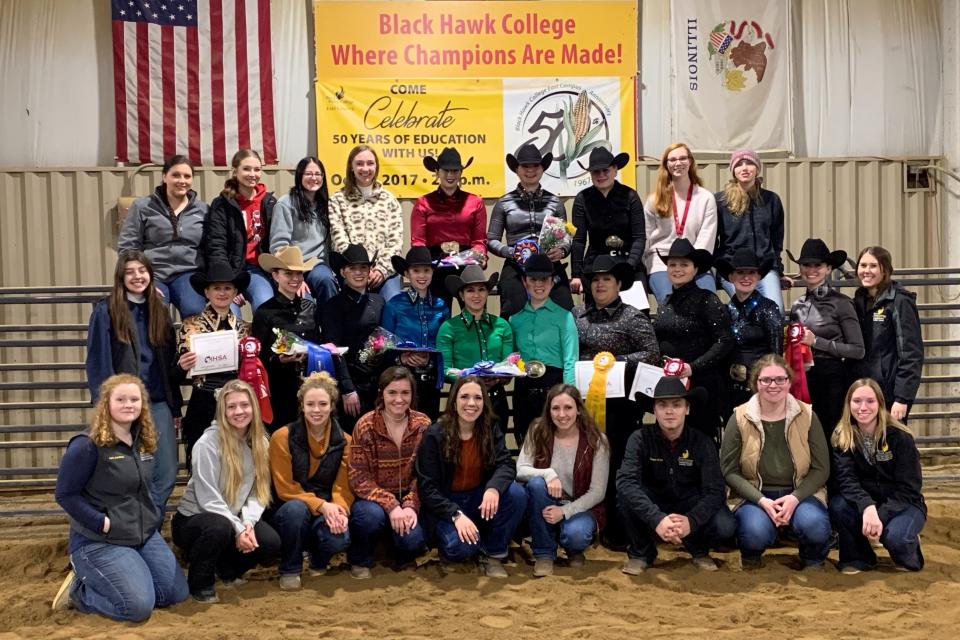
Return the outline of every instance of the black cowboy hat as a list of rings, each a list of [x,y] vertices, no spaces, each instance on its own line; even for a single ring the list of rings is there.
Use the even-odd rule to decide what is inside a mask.
[[[605,147],[601,146],[593,149],[589,155],[588,166],[585,166],[578,161],[578,164],[587,171],[593,171],[603,169],[615,165],[618,169],[622,169],[629,161],[629,156],[625,151],[614,156],[610,150]]]
[[[454,148],[450,147],[445,147],[436,159],[429,155],[423,159],[423,165],[428,171],[435,172],[440,169],[457,171],[462,170],[470,166],[474,158],[472,157],[464,164],[458,151]]]
[[[663,376],[656,385],[652,396],[654,400],[663,399],[683,398],[690,402],[701,402],[705,400],[707,396],[706,390],[702,387],[695,387],[689,390],[684,385],[680,378],[675,376]]]
[[[400,256],[391,256],[391,262],[396,272],[401,274],[405,272],[412,266],[428,266],[435,267],[430,248],[423,246],[413,246],[408,251],[405,258]]]
[[[694,264],[697,269],[698,274],[706,272],[712,266],[713,258],[709,251],[702,249],[695,249],[691,242],[685,238],[678,238],[672,244],[667,254],[660,253],[659,249],[657,253],[660,259],[665,263],[671,258],[683,258],[690,259]]]
[[[532,254],[526,261],[523,266],[525,276],[532,277],[552,277],[554,274],[554,266],[552,261],[544,254]]]
[[[487,279],[482,268],[478,265],[469,265],[463,271],[461,275],[448,275],[445,280],[445,285],[447,289],[452,295],[457,296],[465,286],[473,284],[483,284],[489,290],[495,286],[499,278],[499,274],[495,272]]]
[[[847,253],[842,250],[830,251],[826,244],[822,239],[816,238],[809,238],[803,243],[799,258],[795,258],[791,252],[787,250],[788,255],[792,261],[798,264],[805,264],[826,263],[834,269],[838,268],[847,260]]]
[[[549,167],[553,159],[553,155],[549,152],[542,156],[540,149],[532,144],[524,144],[517,151],[516,156],[508,153],[506,156],[506,163],[511,171],[516,172],[521,164],[538,164],[545,170]]]
[[[331,252],[329,262],[335,273],[338,272],[346,266],[356,264],[363,264],[372,265],[376,259],[376,252],[372,258],[370,258],[367,251],[362,245],[354,244],[349,244],[345,250],[341,253],[335,252]]]
[[[741,269],[752,269],[758,271],[761,279],[770,271],[773,265],[773,258],[767,258],[763,260],[758,260],[756,254],[748,248],[741,248],[736,251],[731,259],[721,258],[716,260],[714,264],[719,275],[728,281],[731,272]]]
[[[190,283],[193,289],[201,296],[205,296],[205,291],[208,286],[214,283],[227,282],[231,283],[239,292],[245,291],[250,282],[250,275],[245,271],[236,272],[228,263],[222,262],[214,262],[207,267],[206,271],[197,271],[190,275]]]
[[[628,263],[608,255],[601,254],[596,257],[593,262],[588,268],[584,270],[584,276],[590,281],[596,274],[608,273],[614,276],[620,282],[620,291],[625,291],[629,289],[633,286],[635,275],[635,269]]]

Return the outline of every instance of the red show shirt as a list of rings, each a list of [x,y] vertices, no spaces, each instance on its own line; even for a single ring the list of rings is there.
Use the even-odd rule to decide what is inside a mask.
[[[434,247],[444,242],[455,241],[461,246],[461,250],[470,247],[483,255],[487,255],[486,242],[486,209],[481,197],[459,189],[450,197],[439,189],[417,199],[411,213],[411,245]]]

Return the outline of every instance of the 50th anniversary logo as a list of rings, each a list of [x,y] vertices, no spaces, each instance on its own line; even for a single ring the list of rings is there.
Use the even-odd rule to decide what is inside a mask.
[[[434,189],[433,177],[422,165],[423,156],[436,155],[445,146],[456,146],[464,157],[476,158],[464,176],[464,189],[494,198],[515,186],[516,177],[505,168],[504,155],[529,141],[556,158],[544,180],[544,187],[562,195],[573,195],[590,181],[581,165],[594,147],[602,144],[634,154],[636,122],[635,93],[637,19],[635,2],[324,2],[315,2],[317,126],[319,155],[328,167],[332,189],[341,187],[347,154],[356,144],[370,144],[381,157],[380,179],[399,197],[416,197]],[[627,169],[620,180],[632,185],[635,174]]]

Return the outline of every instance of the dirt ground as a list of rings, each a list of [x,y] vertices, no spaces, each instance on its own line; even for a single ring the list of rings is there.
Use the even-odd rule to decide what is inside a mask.
[[[717,554],[722,568],[714,573],[697,573],[685,555],[663,548],[656,566],[639,578],[620,573],[623,556],[598,547],[587,551],[588,562],[582,570],[558,566],[555,577],[535,580],[522,549],[515,554],[508,580],[491,580],[472,570],[442,577],[436,563],[401,573],[378,565],[371,581],[353,581],[345,568],[322,577],[304,577],[304,590],[293,594],[279,591],[274,571],[260,570],[243,587],[219,588],[222,603],[210,606],[187,602],[166,610],[157,610],[146,624],[123,624],[73,611],[52,613],[50,603],[67,570],[65,521],[49,518],[0,518],[0,640],[36,638],[177,639],[356,638],[404,639],[461,637],[471,639],[682,637],[688,638],[949,638],[960,625],[960,484],[926,486],[930,517],[922,538],[927,567],[920,573],[896,572],[882,550],[879,570],[854,576],[840,575],[833,566],[821,573],[800,573],[793,568],[797,549],[786,547],[768,553],[766,568],[746,573],[739,571],[736,553]],[[15,508],[17,498],[1,498],[0,508]]]

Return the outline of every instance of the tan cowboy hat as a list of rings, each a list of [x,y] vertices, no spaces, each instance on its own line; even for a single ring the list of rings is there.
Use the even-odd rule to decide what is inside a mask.
[[[308,272],[320,261],[315,257],[304,261],[300,247],[293,245],[287,245],[279,249],[274,253],[264,253],[260,254],[258,261],[262,269],[269,272],[275,269],[284,269],[290,271]]]

